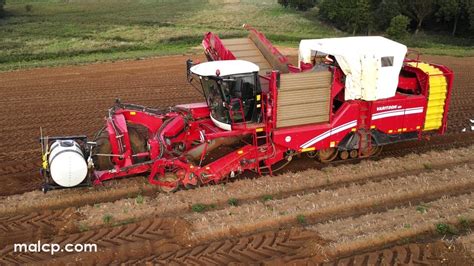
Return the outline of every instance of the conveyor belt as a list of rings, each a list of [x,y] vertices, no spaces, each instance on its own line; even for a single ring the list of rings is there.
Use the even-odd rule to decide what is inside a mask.
[[[237,39],[223,39],[222,42],[226,48],[230,50],[235,57],[240,60],[244,60],[252,62],[259,66],[260,70],[260,74],[264,75],[272,70],[272,66],[270,64],[265,58],[261,52],[250,38],[239,38]]]

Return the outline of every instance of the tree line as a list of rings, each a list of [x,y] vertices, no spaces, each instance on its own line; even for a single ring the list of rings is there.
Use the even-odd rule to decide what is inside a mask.
[[[373,31],[385,31],[394,34],[402,34],[407,28],[412,30],[416,34],[421,30],[433,30],[431,31],[449,30],[452,35],[463,34],[465,35],[474,32],[474,0],[277,0],[283,7],[292,8],[303,11],[310,9],[316,6],[319,10],[319,17],[340,29],[353,34],[369,34]]]

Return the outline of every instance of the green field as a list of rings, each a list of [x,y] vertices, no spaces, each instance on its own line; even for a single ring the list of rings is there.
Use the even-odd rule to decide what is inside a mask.
[[[217,0],[213,1],[195,0],[186,1],[170,0],[41,0],[33,1],[7,0],[6,11],[8,15],[0,20],[0,71],[41,66],[84,63],[108,60],[131,59],[172,54],[188,53],[199,44],[203,34],[207,31],[216,32],[225,37],[234,37],[243,36],[247,33],[242,28],[242,24],[247,23],[264,32],[269,39],[280,45],[292,46],[296,47],[300,39],[343,36],[343,33],[318,21],[314,10],[303,13],[282,8],[274,1],[243,0],[235,4],[219,4]],[[411,38],[406,41],[408,45],[422,48],[422,52],[463,56],[474,56],[473,42],[464,40],[423,35],[416,39]]]

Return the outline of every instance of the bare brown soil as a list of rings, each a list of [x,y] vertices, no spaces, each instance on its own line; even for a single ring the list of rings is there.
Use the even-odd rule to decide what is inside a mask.
[[[474,184],[472,180],[474,133],[460,133],[469,126],[469,118],[474,118],[473,87],[474,58],[427,57],[426,61],[446,64],[455,71],[456,77],[449,120],[450,126],[447,135],[423,141],[389,145],[379,158],[339,163],[324,166],[308,158],[297,159],[280,176],[245,179],[223,185],[204,187],[168,195],[161,194],[142,177],[107,182],[103,187],[53,191],[45,195],[38,191],[41,181],[37,172],[40,158],[38,140],[40,126],[48,135],[85,134],[92,136],[102,126],[105,113],[116,99],[156,107],[161,107],[200,100],[200,95],[185,83],[185,55],[145,60],[0,73],[1,128],[0,143],[0,179],[3,183],[0,192],[0,263],[58,263],[107,264],[112,263],[205,264],[256,263],[279,264],[284,263],[342,265],[451,264],[468,265],[472,258],[472,236],[461,231],[458,242],[437,241],[441,236],[436,233],[435,223],[444,223],[459,227],[473,222],[472,211]],[[88,254],[59,253],[54,256],[43,253],[14,253],[12,243],[38,241],[50,243],[97,243],[100,252]],[[199,213],[192,211],[195,204],[204,204],[205,210]],[[229,199],[234,199],[238,206],[229,206]],[[137,202],[137,195],[143,196],[143,202]],[[426,212],[416,210],[421,205]],[[419,242],[426,236],[430,241]]]
[[[0,243],[0,262],[55,262],[81,261],[86,264],[95,263],[143,262],[148,261],[159,263],[213,263],[225,264],[234,262],[247,263],[254,261],[277,263],[303,261],[320,263],[394,245],[401,241],[423,235],[435,235],[434,223],[458,224],[461,216],[469,221],[473,221],[472,210],[474,202],[471,153],[474,147],[406,156],[397,160],[407,171],[396,174],[395,160],[389,158],[382,160],[327,168],[323,171],[308,171],[274,177],[275,182],[271,182],[271,176],[253,180],[242,180],[222,186],[209,186],[168,195],[145,196],[142,203],[135,198],[76,208],[67,208],[54,211],[30,212],[26,214],[8,215],[0,220]],[[43,253],[14,253],[12,243],[36,241],[47,243],[97,243],[101,252],[90,254],[71,254],[59,253],[54,256]],[[295,188],[298,193],[286,193],[292,189],[283,182],[285,178],[300,181],[308,186],[307,190]],[[207,207],[201,214],[192,210],[193,204],[205,202]],[[231,206],[220,201],[232,197],[237,198],[237,206]],[[256,189],[250,194],[245,188],[254,183]],[[264,195],[273,195],[275,199],[264,201]],[[104,221],[105,215],[110,215],[110,221]],[[360,170],[365,168],[372,169],[369,173]],[[416,206],[425,206],[421,213]],[[266,184],[258,184],[263,179],[267,179]],[[7,205],[10,199],[4,199],[2,203]],[[202,195],[213,195],[216,197],[202,197]],[[301,214],[303,221],[297,219]],[[423,162],[422,168],[416,168]]]
[[[474,232],[471,231],[470,233],[466,235],[459,238],[457,242],[458,244],[462,245],[462,246],[474,259]]]
[[[381,250],[343,258],[324,264],[326,265],[469,265],[472,261],[472,257],[466,255],[461,245],[455,245],[448,242],[438,241],[430,243],[416,243],[403,245],[399,245]]]
[[[163,107],[200,100],[200,94],[186,83],[185,74],[185,56],[176,56],[142,61],[130,61],[82,66],[37,69],[5,73],[0,73],[0,127],[3,131],[0,135],[0,179],[2,183],[0,195],[11,195],[40,188],[40,183],[38,170],[40,155],[39,136],[40,126],[49,136],[87,134],[90,138],[103,126],[105,114],[117,97],[123,101],[155,107]]]
[[[255,179],[241,179],[223,186],[209,186],[203,187],[198,190],[184,190],[171,194],[153,194],[156,188],[143,179],[141,184],[136,184],[139,179],[118,181],[110,187],[102,187],[86,189],[82,188],[59,190],[49,193],[47,197],[40,191],[35,191],[14,195],[0,199],[0,216],[13,216],[20,219],[39,209],[59,210],[70,207],[81,207],[81,212],[90,217],[89,220],[95,219],[95,223],[100,223],[100,218],[106,212],[115,213],[126,210],[121,216],[125,219],[133,217],[146,217],[152,215],[175,215],[189,210],[189,206],[197,202],[208,205],[213,204],[215,209],[227,207],[229,198],[233,198],[240,203],[259,201],[262,195],[272,195],[273,199],[277,199],[317,192],[323,189],[335,189],[354,184],[364,184],[369,181],[378,182],[388,179],[394,179],[402,176],[415,175],[425,172],[427,167],[432,170],[440,170],[472,162],[471,155],[474,145],[466,148],[462,148],[439,152],[432,151],[421,155],[411,154],[397,159],[389,158],[374,161],[364,160],[357,164],[342,164],[337,167],[326,167],[322,171],[313,169],[274,176],[266,176]],[[143,204],[136,204],[135,197],[139,194],[143,196]],[[203,199],[202,193],[210,196]],[[161,208],[153,209],[149,206],[156,206]],[[253,186],[252,190],[244,189]],[[397,164],[403,164],[402,169]]]

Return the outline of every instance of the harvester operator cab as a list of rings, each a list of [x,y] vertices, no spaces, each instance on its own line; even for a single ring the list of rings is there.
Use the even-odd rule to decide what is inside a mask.
[[[198,78],[205,98],[211,113],[211,118],[216,126],[225,130],[231,130],[233,124],[250,123],[258,123],[261,119],[261,105],[257,104],[256,97],[261,94],[261,90],[258,73],[259,67],[251,62],[240,60],[227,60],[225,61],[215,61],[202,63],[192,66],[192,63],[188,61],[188,81],[192,82],[195,76]]]

